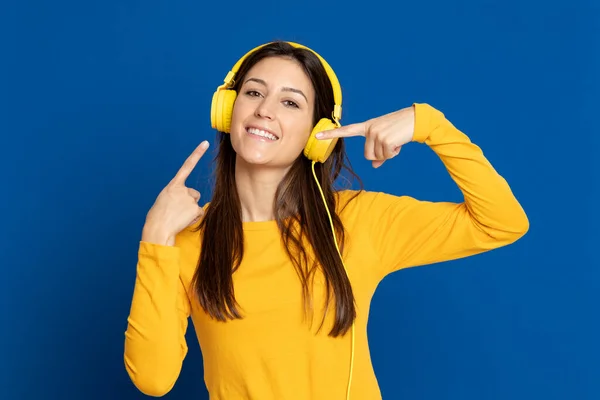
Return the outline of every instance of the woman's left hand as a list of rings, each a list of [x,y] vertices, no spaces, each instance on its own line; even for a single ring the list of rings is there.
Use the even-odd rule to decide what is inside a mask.
[[[371,160],[374,168],[380,167],[385,161],[398,155],[402,146],[412,141],[414,132],[415,120],[415,114],[414,107],[412,106],[360,123],[352,124],[335,129],[322,132],[316,135],[317,139],[325,139],[356,136],[363,136],[366,138],[364,154],[367,160]]]

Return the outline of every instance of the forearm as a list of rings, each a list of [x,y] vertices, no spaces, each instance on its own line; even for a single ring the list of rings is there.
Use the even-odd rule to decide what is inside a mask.
[[[187,297],[180,287],[179,272],[179,249],[175,247],[158,246],[151,243],[141,242],[136,280],[127,329],[125,333],[125,366],[130,377],[136,386],[145,394],[160,395],[167,393],[173,386],[180,372],[182,363],[187,351],[184,335],[187,327],[188,310],[186,303]]]

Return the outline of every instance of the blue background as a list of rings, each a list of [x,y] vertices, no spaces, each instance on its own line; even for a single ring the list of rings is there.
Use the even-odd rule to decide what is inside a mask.
[[[11,0],[0,5],[0,166],[2,170],[0,316],[0,399],[144,399],[129,381],[123,365],[123,339],[135,275],[136,253],[144,217],[158,193],[201,139],[215,139],[209,120],[210,97],[232,64],[251,47],[275,39],[295,40],[318,50],[336,70],[344,89],[344,124],[358,122],[422,101],[435,106],[479,145],[500,173],[506,177],[530,217],[531,231],[515,245],[468,259],[402,271],[383,281],[373,301],[369,330],[372,355],[384,399],[438,400],[527,399],[600,399],[599,261],[595,251],[598,241],[598,128],[593,124],[598,102],[599,6],[583,0],[563,2],[506,1],[296,2],[105,1],[101,2]],[[408,144],[399,156],[375,171],[363,157],[363,139],[349,140],[349,154],[367,189],[414,196],[421,199],[461,201],[460,194],[439,160],[425,145]],[[190,352],[170,399],[206,399],[200,350],[190,328]],[[204,157],[189,182],[209,199],[210,157]]]

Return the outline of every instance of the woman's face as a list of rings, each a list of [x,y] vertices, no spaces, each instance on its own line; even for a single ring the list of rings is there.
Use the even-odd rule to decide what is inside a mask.
[[[312,129],[315,94],[311,81],[297,61],[280,57],[270,57],[260,61],[251,68],[245,76],[240,88],[234,105],[230,132],[232,145],[238,156],[249,164],[286,168],[293,164],[304,148]]]

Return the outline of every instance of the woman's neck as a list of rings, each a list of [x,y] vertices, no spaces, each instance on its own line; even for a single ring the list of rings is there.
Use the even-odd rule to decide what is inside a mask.
[[[263,166],[247,165],[240,157],[236,160],[235,175],[237,189],[241,204],[242,218],[242,222],[256,222],[267,221],[275,219],[273,207],[275,195],[278,187],[281,181],[285,176],[286,170],[278,168],[271,168]]]

